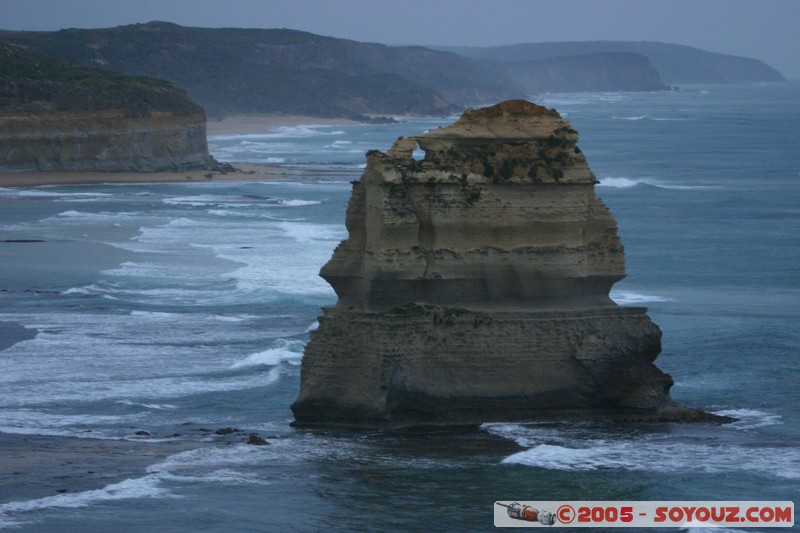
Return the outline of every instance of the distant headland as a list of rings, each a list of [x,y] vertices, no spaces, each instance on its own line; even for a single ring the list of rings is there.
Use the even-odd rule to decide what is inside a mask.
[[[504,47],[435,49],[419,46],[391,46],[327,37],[289,29],[195,28],[160,21],[102,29],[67,29],[54,32],[0,31],[0,42],[15,44],[30,52],[124,74],[164,79],[182,89],[214,119],[250,113],[276,113],[369,120],[376,115],[445,115],[511,98],[530,98],[533,93],[549,92],[600,91],[659,91],[682,83],[747,83],[784,81],[776,70],[757,60],[707,52],[686,46],[643,42],[592,42],[524,44]]]
[[[206,118],[204,110],[189,99],[184,91],[163,80],[129,76],[83,66],[61,59],[30,54],[18,46],[0,43],[0,171],[71,171],[146,172],[208,168],[212,161],[209,157],[206,138]]]

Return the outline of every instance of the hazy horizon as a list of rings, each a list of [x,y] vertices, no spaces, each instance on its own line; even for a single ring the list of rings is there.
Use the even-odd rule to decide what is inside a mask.
[[[800,33],[796,28],[800,20],[800,2],[789,0],[622,0],[501,0],[490,2],[483,0],[409,0],[399,3],[370,0],[329,1],[325,0],[231,0],[223,3],[216,0],[140,0],[134,3],[115,0],[0,0],[0,28],[8,30],[51,31],[68,28],[100,28],[162,20],[186,26],[259,28],[289,28],[328,36],[394,45],[449,46],[491,46],[538,42],[615,40],[630,41],[657,41],[692,46],[709,51],[758,59],[777,69],[787,78],[800,79]]]

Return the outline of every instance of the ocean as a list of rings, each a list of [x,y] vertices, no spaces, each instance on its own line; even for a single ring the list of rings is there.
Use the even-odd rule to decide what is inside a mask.
[[[533,99],[562,113],[582,135],[578,143],[599,180],[597,192],[615,215],[626,252],[628,275],[611,293],[619,305],[644,305],[663,332],[663,351],[655,363],[675,379],[672,395],[675,402],[738,418],[727,425],[652,423],[492,423],[475,430],[379,431],[292,429],[290,406],[297,394],[303,350],[322,307],[335,303],[334,291],[316,274],[345,234],[344,215],[351,184],[363,171],[367,149],[387,149],[396,138],[450,123],[455,118],[400,119],[398,124],[284,127],[258,134],[210,136],[210,151],[221,161],[281,165],[287,178],[277,181],[52,186],[0,189],[0,464],[0,529],[12,531],[485,531],[493,529],[493,505],[496,500],[796,500],[800,487],[800,82],[770,85],[688,86],[672,92],[545,94]],[[248,434],[257,432],[269,445],[247,445]]]

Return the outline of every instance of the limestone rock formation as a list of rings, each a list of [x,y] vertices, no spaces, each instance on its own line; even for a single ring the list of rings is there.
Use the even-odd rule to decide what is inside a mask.
[[[186,115],[154,112],[142,117],[130,117],[118,109],[83,112],[55,112],[39,115],[0,115],[0,171],[78,171],[147,172],[207,167],[209,160],[206,137],[205,114],[198,108],[197,113]]]
[[[204,110],[189,99],[185,92],[162,80],[121,75],[29,53],[20,47],[0,43],[0,171],[96,171],[145,172],[209,167],[209,157],[206,138],[206,118]]]
[[[364,175],[354,186],[346,217],[349,234],[320,272],[338,294],[337,306],[325,309],[305,351],[299,396],[293,407],[297,425],[371,427],[478,424],[483,422],[561,418],[597,419],[610,418],[658,419],[691,418],[694,413],[674,406],[668,394],[672,379],[651,364],[660,351],[661,332],[641,308],[620,308],[608,297],[611,286],[625,276],[624,257],[614,218],[594,193],[596,179],[576,143],[579,134],[554,111],[519,99],[467,112],[453,125],[397,141],[387,152],[369,151]],[[412,157],[417,146],[425,152],[424,160]]]

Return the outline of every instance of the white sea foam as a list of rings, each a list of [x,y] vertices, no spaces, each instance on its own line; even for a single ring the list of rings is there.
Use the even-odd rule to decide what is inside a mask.
[[[649,177],[636,178],[620,177],[600,177],[597,187],[606,187],[624,189],[641,185],[645,185],[662,189],[675,190],[692,190],[715,189],[721,188],[717,186],[699,185],[684,185],[672,183],[667,183],[658,179]]]
[[[620,305],[638,305],[646,303],[659,302],[666,302],[673,301],[673,299],[655,295],[643,294],[627,291],[612,290],[610,293],[610,298]]]
[[[209,141],[252,141],[287,138],[300,138],[322,136],[335,136],[344,135],[346,132],[342,130],[337,130],[329,131],[331,126],[315,124],[307,124],[309,125],[283,126],[273,129],[267,133],[234,134],[220,135],[209,135]]]
[[[516,464],[546,469],[570,471],[587,471],[610,469],[672,473],[684,471],[711,473],[735,472],[789,479],[800,479],[800,449],[794,448],[750,447],[730,445],[726,443],[708,444],[692,441],[678,441],[667,435],[652,434],[636,436],[618,436],[614,440],[591,438],[577,433],[510,424],[500,425],[487,424],[483,426],[486,431],[514,440],[528,449],[504,458],[502,464]]]
[[[260,388],[279,381],[281,373],[230,373],[232,364],[242,361],[252,351],[235,346],[255,346],[264,337],[264,331],[238,325],[239,320],[248,319],[248,315],[233,316],[237,322],[220,322],[217,315],[138,312],[129,314],[49,313],[41,315],[2,315],[7,319],[39,330],[36,337],[6,348],[0,361],[0,425],[21,431],[38,432],[54,429],[70,434],[90,428],[97,430],[122,423],[133,422],[148,411],[104,416],[77,415],[59,410],[48,411],[47,406],[72,402],[129,402],[168,411],[176,399],[192,395]],[[292,352],[303,351],[301,346],[279,344],[272,347]],[[286,361],[300,358],[300,353],[285,353]],[[159,342],[142,344],[141,338],[156,338]],[[227,343],[233,348],[220,352],[220,342]],[[44,365],[49,369],[44,375],[40,370]]]
[[[616,92],[584,92],[580,93],[545,93],[542,95],[534,95],[530,99],[547,107],[553,107],[560,110],[561,107],[568,107],[578,105],[582,106],[592,104],[599,102],[616,102],[628,100],[632,97],[629,94]]]
[[[231,368],[236,369],[253,366],[273,366],[285,362],[294,365],[299,365],[303,355],[303,350],[306,344],[301,341],[293,341],[280,339],[276,342],[274,347],[261,352],[255,353],[248,356],[244,359],[233,364]]]
[[[175,196],[163,199],[162,200],[163,203],[171,205],[185,205],[197,207],[212,205],[216,205],[230,200],[232,198],[218,195],[198,194],[199,195],[183,196]]]
[[[172,404],[161,404],[147,403],[137,402],[129,400],[119,400],[117,403],[124,405],[135,407],[144,407],[148,409],[159,410],[164,410],[175,409],[178,407]]]
[[[72,210],[61,212],[50,218],[43,221],[45,224],[54,219],[63,224],[65,221],[83,224],[96,223],[100,223],[107,224],[114,220],[121,220],[142,216],[138,213],[132,212],[88,212]]]
[[[333,225],[306,223],[297,223],[284,221],[278,224],[279,228],[284,231],[287,236],[303,244],[313,241],[329,241],[338,242],[345,238],[346,234],[343,227],[338,225]]]
[[[179,375],[167,377],[148,376],[137,379],[120,380],[115,377],[108,377],[106,382],[95,379],[85,379],[73,374],[70,384],[63,384],[53,381],[42,382],[23,386],[6,387],[3,396],[3,402],[6,406],[21,405],[35,406],[63,402],[90,402],[126,399],[132,401],[138,401],[145,397],[147,401],[141,403],[163,405],[162,402],[193,395],[219,392],[238,391],[259,388],[273,384],[280,379],[280,372],[274,372],[266,375],[258,374],[236,375],[199,375],[195,376]],[[20,422],[27,425],[14,426],[0,422],[5,427],[16,427],[20,430],[47,430],[72,423],[79,423],[83,428],[87,422],[58,414],[46,424],[43,420],[28,419]],[[153,357],[175,357],[175,349],[153,350]],[[14,399],[8,393],[28,394],[34,397]],[[117,424],[122,420],[117,417],[111,417],[107,422]],[[6,415],[14,416],[7,413],[0,417],[1,422]],[[97,348],[90,348],[92,352],[97,352]],[[57,422],[57,418],[62,418],[63,422]]]
[[[647,181],[642,179],[634,179],[622,177],[605,177],[599,179],[598,186],[603,187],[624,188],[628,188],[647,183]]]
[[[124,439],[127,435],[120,435],[119,431],[106,429],[109,425],[116,426],[123,424],[129,426],[138,424],[143,418],[143,413],[123,415],[83,415],[57,414],[48,409],[22,408],[23,409],[5,408],[0,411],[0,432],[11,434],[58,436],[77,438],[106,439],[117,440]]]
[[[752,409],[739,408],[741,409],[727,409],[715,411],[714,414],[736,418],[736,421],[725,426],[740,430],[747,430],[762,427],[783,424],[783,417],[774,413]]]
[[[293,199],[289,199],[287,200],[278,200],[277,205],[285,206],[290,207],[304,206],[317,205],[321,204],[323,202],[311,200]]]
[[[220,469],[204,474],[187,475],[165,474],[161,474],[157,477],[165,481],[169,481],[185,483],[212,483],[216,485],[226,486],[247,485],[269,485],[271,482],[256,473],[240,471],[232,469]]]
[[[106,198],[114,195],[108,193],[92,192],[77,192],[71,191],[51,192],[44,189],[53,188],[48,186],[29,189],[4,189],[1,191],[11,193],[15,196],[22,197],[51,197],[60,200],[66,200],[80,198]]]
[[[691,120],[687,118],[669,117],[654,117],[647,115],[639,115],[637,116],[613,116],[612,118],[617,120],[640,121],[644,120],[645,121],[686,121]]]
[[[81,508],[104,502],[132,499],[176,497],[166,489],[161,486],[161,479],[155,475],[148,475],[141,478],[129,479],[109,485],[100,489],[71,493],[66,493],[33,500],[11,502],[0,505],[0,526],[7,520],[11,521],[19,515],[24,513],[56,508]]]

